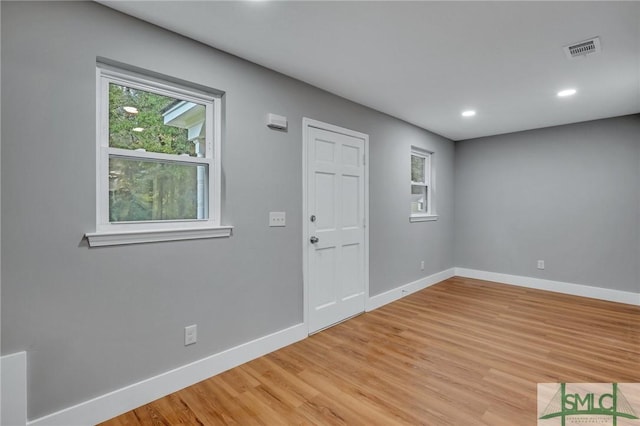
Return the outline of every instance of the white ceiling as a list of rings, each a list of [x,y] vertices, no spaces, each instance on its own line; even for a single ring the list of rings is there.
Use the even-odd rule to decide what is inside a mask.
[[[454,140],[458,140],[635,113],[640,113],[640,2],[519,2],[466,2],[334,1],[320,2],[104,1],[105,5],[285,74],[354,101],[410,122]],[[602,53],[568,61],[561,47],[595,36],[601,37]],[[573,87],[579,92],[571,98],[557,98],[556,91]],[[476,117],[464,118],[459,114],[466,109],[477,109]]]

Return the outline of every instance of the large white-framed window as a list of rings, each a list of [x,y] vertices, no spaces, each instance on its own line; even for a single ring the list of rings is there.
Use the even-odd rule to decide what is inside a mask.
[[[221,100],[220,96],[144,75],[99,64],[97,68],[97,125],[96,190],[96,232],[85,234],[91,246],[139,243],[229,236],[233,227],[221,225]]]
[[[435,183],[433,161],[434,153],[417,147],[411,146],[411,167],[410,174],[411,178],[410,187],[411,198],[410,209],[410,221],[413,222],[437,220],[437,215],[435,209]]]

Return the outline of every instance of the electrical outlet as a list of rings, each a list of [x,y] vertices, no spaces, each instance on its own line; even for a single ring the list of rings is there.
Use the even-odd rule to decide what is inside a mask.
[[[421,261],[420,264],[421,271],[424,271],[425,267],[425,262],[423,261]]]
[[[537,263],[537,268],[541,270],[544,270],[545,268],[545,264],[544,260],[538,260]]]
[[[190,344],[195,344],[197,341],[197,325],[195,324],[185,327],[184,338],[184,342],[185,346],[192,345]]]
[[[270,212],[269,215],[269,226],[272,227],[282,227],[286,226],[286,213],[284,212]]]

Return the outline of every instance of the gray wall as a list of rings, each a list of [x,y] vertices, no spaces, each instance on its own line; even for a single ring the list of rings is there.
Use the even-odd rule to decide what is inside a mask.
[[[0,425],[2,422],[2,392],[1,379],[0,382]],[[0,303],[0,337],[1,337],[2,323],[1,306],[2,304]],[[1,35],[2,8],[0,4],[0,37]],[[0,225],[1,223],[1,178],[0,180]],[[2,116],[1,112],[2,110],[0,101],[0,130],[2,127]],[[1,282],[1,272],[0,274],[0,301],[1,302],[2,287]],[[1,271],[2,260],[1,249],[1,243],[0,245],[0,271]],[[1,84],[0,87],[0,98],[1,100],[2,93]],[[0,355],[3,353],[1,349],[1,338],[0,339]],[[0,82],[2,77],[1,66],[0,67]],[[0,131],[0,153],[1,151],[1,133]],[[1,235],[1,225],[0,228],[0,241],[2,240]],[[1,159],[0,161],[0,171],[1,169]],[[1,365],[0,367],[0,375],[1,373]],[[1,177],[1,171],[0,174]]]
[[[460,267],[568,282],[640,293],[640,276],[638,268],[640,257],[640,114],[616,118],[464,141],[456,143],[455,172],[455,265]],[[538,259],[545,260],[546,270],[538,270],[535,263]]]
[[[453,142],[312,87],[92,3],[1,3],[2,9],[2,351],[7,354],[26,349],[29,359],[29,418],[36,418],[302,321],[302,175],[301,120],[305,116],[370,134],[370,285],[371,296],[453,266]],[[95,227],[95,57],[103,57],[225,91],[226,117],[223,150],[224,191],[223,223],[236,226],[232,238],[88,249],[81,237]],[[409,157],[411,144],[436,152],[439,221],[409,224]],[[290,127],[287,133],[271,131],[263,123],[268,111],[288,116]],[[183,326],[198,323],[199,342],[191,347],[183,347]],[[268,211],[287,211],[287,228],[268,228]],[[420,271],[419,261],[426,260],[426,271]]]

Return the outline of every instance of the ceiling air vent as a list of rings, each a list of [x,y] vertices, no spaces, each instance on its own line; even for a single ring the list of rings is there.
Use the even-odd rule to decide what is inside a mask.
[[[564,52],[568,59],[573,59],[577,57],[584,56],[600,52],[601,50],[599,36],[591,39],[572,44],[564,47]]]

